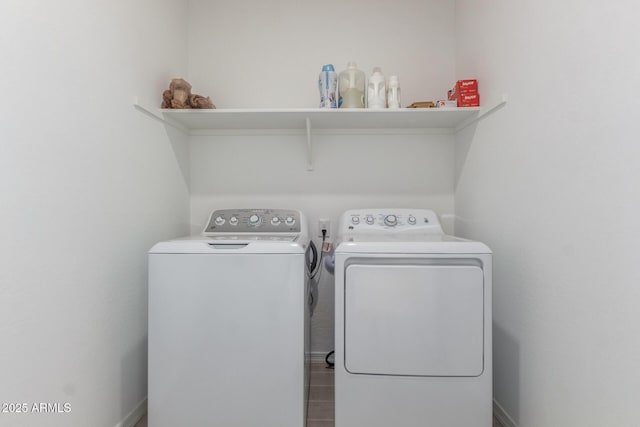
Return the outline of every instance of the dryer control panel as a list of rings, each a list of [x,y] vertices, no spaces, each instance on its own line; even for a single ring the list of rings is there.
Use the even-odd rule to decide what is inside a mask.
[[[339,234],[357,234],[402,233],[443,234],[438,218],[434,211],[423,209],[390,209],[364,209],[350,210],[345,212],[340,219],[339,230]]]
[[[203,234],[206,235],[222,233],[236,234],[241,233],[255,234],[300,233],[301,229],[301,217],[300,212],[295,210],[273,209],[225,209],[223,210],[217,210],[212,213]]]

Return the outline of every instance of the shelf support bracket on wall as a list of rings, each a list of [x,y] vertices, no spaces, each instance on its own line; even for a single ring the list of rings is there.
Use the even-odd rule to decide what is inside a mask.
[[[485,109],[483,108],[477,116],[466,121],[455,127],[455,133],[456,133],[476,122],[491,114],[501,108],[505,106],[508,101],[508,94],[504,93],[502,96],[501,101],[494,105],[489,108]]]
[[[163,117],[158,113],[156,109],[151,109],[146,107],[139,103],[138,98],[134,96],[133,100],[133,104],[134,108],[147,116],[160,122],[175,128],[188,135],[189,131],[185,128],[179,124],[168,120]]]
[[[309,117],[307,117],[306,120],[307,147],[307,171],[312,171],[314,170],[313,166],[312,151],[312,146],[311,125],[311,121]]]

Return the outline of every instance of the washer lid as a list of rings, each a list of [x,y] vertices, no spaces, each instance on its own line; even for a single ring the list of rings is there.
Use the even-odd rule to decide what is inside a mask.
[[[222,239],[215,237],[189,236],[182,238],[158,243],[151,248],[149,254],[304,254],[307,242],[301,241],[296,237],[288,236],[274,236],[270,237],[262,235],[260,236],[237,236],[239,239]]]
[[[298,235],[290,235],[284,234],[280,235],[274,234],[258,234],[254,235],[250,234],[222,234],[218,235],[212,234],[208,236],[213,240],[227,243],[234,242],[268,241],[273,242],[293,242],[298,239]]]

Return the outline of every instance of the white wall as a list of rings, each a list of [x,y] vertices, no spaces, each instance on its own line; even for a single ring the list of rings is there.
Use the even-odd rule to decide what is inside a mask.
[[[386,74],[397,73],[400,79],[404,104],[444,97],[454,78],[454,3],[448,0],[383,2],[358,0],[346,2],[331,0],[321,3],[281,0],[266,3],[256,0],[237,2],[190,0],[189,29],[189,78],[195,92],[209,95],[220,108],[278,107],[287,108],[318,106],[317,77],[323,64],[333,63],[338,72],[352,59],[368,74],[378,64]],[[191,137],[192,232],[199,233],[212,209],[232,207],[284,207],[301,209],[309,218],[315,235],[318,218],[330,218],[336,228],[339,214],[348,208],[371,207],[431,207],[441,214],[453,214],[453,169],[454,143],[452,135],[334,134],[314,134],[314,172],[306,171],[306,144],[303,135],[271,133],[265,137],[253,134]],[[319,285],[319,303],[312,324],[312,351],[321,353],[333,350],[333,278],[325,272]]]
[[[182,1],[64,1],[4,0],[0,5],[1,92],[4,100],[0,106],[0,314],[2,378],[0,382],[0,402],[35,403],[70,403],[70,414],[0,414],[0,426],[117,426],[146,397],[146,251],[156,241],[188,232],[188,145],[179,134],[170,141],[163,126],[133,109],[132,96],[139,95],[144,102],[159,104],[161,92],[171,77],[186,72],[186,3]]]
[[[460,135],[457,142],[456,232],[485,241],[494,249],[494,334],[495,398],[518,425],[525,427],[582,426],[637,426],[640,359],[640,263],[636,262],[640,228],[636,213],[640,210],[639,123],[637,116],[640,60],[637,55],[637,3],[629,1],[555,1],[457,0],[457,77],[478,76],[485,101],[508,91],[511,103]]]
[[[280,107],[284,108],[317,107],[319,103],[317,77],[323,64],[332,63],[338,72],[345,69],[348,61],[355,61],[368,76],[374,66],[381,66],[385,75],[397,74],[400,80],[403,103],[407,105],[414,101],[446,97],[447,88],[451,85],[454,71],[454,2],[447,0],[400,0],[392,3],[382,0],[326,0],[322,2],[287,0],[262,1],[256,0],[228,1],[190,0],[189,51],[189,78],[195,92],[208,94],[219,108]]]

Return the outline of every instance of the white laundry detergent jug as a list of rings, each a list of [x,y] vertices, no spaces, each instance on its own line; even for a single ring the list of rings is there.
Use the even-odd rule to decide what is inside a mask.
[[[387,93],[387,102],[388,108],[401,108],[400,99],[400,88],[398,76],[392,74],[389,78]]]
[[[364,72],[358,69],[356,62],[349,62],[346,70],[342,71],[339,75],[339,96],[340,94],[339,105],[340,108],[365,108],[365,76]]]
[[[379,67],[375,67],[372,74],[369,79],[367,87],[367,107],[371,109],[385,109],[387,104],[386,99],[386,90],[385,79]]]

